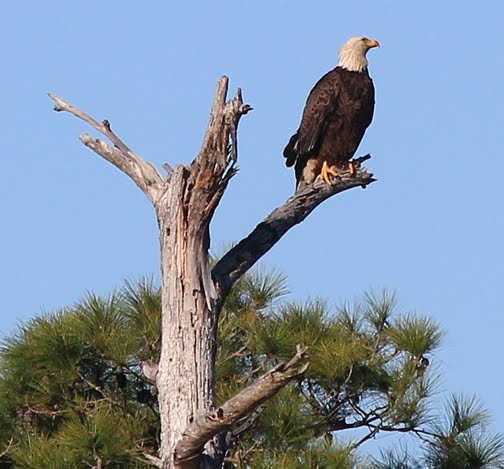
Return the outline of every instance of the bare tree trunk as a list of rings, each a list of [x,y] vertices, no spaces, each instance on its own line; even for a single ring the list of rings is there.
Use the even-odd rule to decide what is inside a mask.
[[[369,156],[356,160],[356,174],[343,177],[330,186],[318,181],[293,196],[282,206],[276,209],[245,238],[226,254],[210,272],[209,258],[209,224],[229,181],[236,172],[237,146],[237,129],[240,118],[252,108],[243,103],[240,89],[232,100],[227,101],[228,78],[223,77],[218,84],[209,124],[200,153],[189,167],[178,166],[173,170],[167,165],[169,177],[164,179],[154,166],[129,149],[112,130],[107,119],[100,123],[62,99],[52,95],[56,111],[66,111],[82,119],[108,138],[112,145],[84,134],[79,138],[83,143],[129,176],[148,197],[156,211],[160,233],[162,284],[162,347],[157,379],[161,424],[161,445],[159,456],[144,455],[151,464],[166,469],[221,468],[226,449],[223,433],[252,412],[289,382],[302,374],[306,368],[306,349],[301,346],[289,362],[280,364],[226,402],[217,407],[215,400],[215,368],[218,315],[231,288],[238,279],[292,227],[306,218],[316,206],[334,194],[359,186],[364,187],[375,180],[359,164]]]
[[[159,391],[159,401],[161,420],[161,455],[174,455],[176,445],[185,429],[199,414],[208,412],[215,404],[214,377],[216,315],[209,310],[208,305],[212,293],[204,290],[202,275],[208,275],[208,230],[198,231],[191,226],[192,209],[185,204],[188,172],[184,167],[177,167],[173,175],[169,189],[159,202],[157,208],[160,233],[160,240],[162,275],[162,345],[157,384]],[[174,467],[165,456],[163,468]],[[188,228],[192,228],[192,234],[188,237]],[[192,467],[188,462],[184,467]]]

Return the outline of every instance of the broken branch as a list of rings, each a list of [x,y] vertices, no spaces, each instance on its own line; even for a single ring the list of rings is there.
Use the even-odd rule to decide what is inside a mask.
[[[272,397],[291,381],[304,373],[308,367],[308,363],[300,363],[307,355],[307,347],[298,345],[296,353],[289,362],[279,364],[260,377],[253,383],[238,393],[217,409],[207,414],[197,417],[193,423],[185,430],[175,449],[175,461],[181,462],[191,459],[200,452],[202,447],[215,435],[226,429],[250,413],[260,405]]]
[[[59,97],[49,93],[50,98],[55,102],[54,110],[58,112],[68,112],[78,118],[83,120],[110,140],[114,147],[99,139],[93,139],[87,134],[80,136],[81,142],[88,147],[128,175],[145,194],[154,205],[165,189],[167,183],[160,174],[154,165],[146,161],[137,154],[130,150],[128,146],[112,131],[109,121],[105,120],[101,123],[66,101]]]

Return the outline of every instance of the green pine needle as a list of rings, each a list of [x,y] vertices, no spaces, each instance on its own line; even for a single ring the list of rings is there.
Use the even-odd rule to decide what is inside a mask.
[[[409,352],[413,357],[420,358],[425,355],[431,353],[439,347],[444,334],[440,329],[438,324],[430,318],[424,317],[418,317],[410,313],[409,315],[397,318],[393,323],[391,327],[387,329],[387,333],[397,349]]]

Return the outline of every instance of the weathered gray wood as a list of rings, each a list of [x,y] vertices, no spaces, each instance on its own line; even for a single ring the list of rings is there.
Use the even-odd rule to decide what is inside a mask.
[[[61,98],[49,93],[50,98],[55,102],[54,110],[58,112],[66,111],[83,120],[103,135],[110,139],[114,146],[112,147],[104,141],[99,139],[93,139],[87,134],[83,134],[80,138],[81,142],[128,175],[135,183],[146,195],[154,205],[166,187],[166,183],[153,164],[147,162],[137,154],[132,152],[110,128],[110,123],[106,120],[100,123],[76,107]]]
[[[157,381],[161,420],[161,451],[164,467],[190,468],[198,466],[203,445],[192,448],[192,457],[179,462],[173,458],[176,446],[185,431],[199,416],[208,414],[215,405],[215,368],[217,321],[215,306],[217,295],[210,272],[209,251],[209,223],[230,179],[236,172],[233,167],[235,158],[229,150],[236,138],[236,131],[239,118],[250,109],[243,104],[240,92],[233,100],[226,101],[228,78],[222,78],[218,85],[209,124],[200,153],[188,168],[177,166],[171,175],[168,188],[155,205],[159,222],[162,272],[162,337],[161,356]],[[214,456],[217,450],[214,445],[208,445],[206,450],[207,456]]]

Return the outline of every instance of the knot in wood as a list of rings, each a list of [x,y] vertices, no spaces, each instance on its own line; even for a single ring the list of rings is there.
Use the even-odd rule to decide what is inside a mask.
[[[242,104],[239,109],[239,111],[240,115],[244,115],[253,110],[253,107],[248,104]]]

